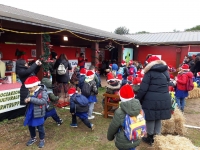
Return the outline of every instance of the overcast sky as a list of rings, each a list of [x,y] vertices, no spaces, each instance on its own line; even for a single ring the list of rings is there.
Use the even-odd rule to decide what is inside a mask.
[[[130,33],[133,33],[141,31],[147,31],[152,33],[159,32],[173,32],[174,29],[182,31],[185,29],[193,27],[200,24],[200,0],[56,0],[58,1],[52,0],[12,0],[0,0],[0,3],[6,5],[22,9],[41,14],[49,16],[54,17],[88,26],[107,31],[112,32],[119,26],[124,26],[130,29]]]

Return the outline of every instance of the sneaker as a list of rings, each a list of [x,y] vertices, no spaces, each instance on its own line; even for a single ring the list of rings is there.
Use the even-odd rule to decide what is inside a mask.
[[[77,124],[70,124],[71,127],[78,127]]]
[[[57,122],[58,127],[59,126],[63,123],[63,120],[61,118],[59,122]]]
[[[37,141],[36,138],[32,138],[25,144],[28,146],[32,145],[33,144]]]
[[[45,142],[44,138],[43,140],[40,140],[38,147],[41,148],[43,148],[45,143]]]
[[[94,124],[91,124],[91,130],[93,131],[95,127]]]
[[[96,118],[94,117],[96,116],[91,116],[87,118],[90,120]]]

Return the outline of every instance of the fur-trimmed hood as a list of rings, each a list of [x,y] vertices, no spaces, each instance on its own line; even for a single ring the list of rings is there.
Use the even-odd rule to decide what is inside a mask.
[[[144,69],[144,73],[146,73],[150,70],[152,70],[162,72],[166,71],[168,67],[166,64],[166,62],[162,60],[155,60],[157,61],[153,61],[148,64],[147,65]]]

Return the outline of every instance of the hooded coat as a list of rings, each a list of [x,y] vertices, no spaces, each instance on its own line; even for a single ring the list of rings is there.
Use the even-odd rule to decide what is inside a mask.
[[[33,63],[30,67],[26,67],[25,65],[26,61],[22,59],[20,59],[16,61],[16,74],[17,74],[19,78],[22,83],[22,85],[20,89],[20,105],[27,105],[24,103],[24,99],[27,97],[28,93],[28,89],[25,87],[24,83],[27,78],[32,75],[36,75],[38,72],[40,68],[40,66],[39,66],[35,63]]]
[[[124,120],[127,113],[130,116],[135,116],[139,115],[141,108],[140,102],[136,99],[132,99],[132,100],[125,102],[121,102],[120,104],[120,108],[119,108],[115,111],[114,116],[109,126],[107,134],[107,138],[110,142],[111,141],[115,138],[115,146],[119,149],[127,150],[133,148],[134,148],[139,145],[141,140],[137,140],[132,142],[133,141],[129,141],[127,137],[125,135],[123,130],[121,129],[124,123]]]
[[[144,110],[145,114],[145,119],[149,121],[170,119],[171,117],[171,100],[168,87],[168,82],[169,84],[170,79],[168,71],[168,67],[164,61],[160,60],[156,60],[149,63],[144,69],[144,74],[145,72],[141,85],[140,83],[140,88],[138,91],[136,98],[139,99],[142,105],[142,109]]]
[[[188,78],[192,78],[193,77],[193,73],[191,72],[181,72],[183,73],[179,73],[177,77],[177,89],[185,91],[188,90],[186,88],[186,84],[188,80]]]

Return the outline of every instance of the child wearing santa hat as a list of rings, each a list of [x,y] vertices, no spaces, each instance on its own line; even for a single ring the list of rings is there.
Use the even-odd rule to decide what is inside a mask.
[[[94,105],[97,101],[96,95],[98,94],[98,91],[95,80],[94,79],[95,75],[93,71],[89,70],[88,70],[86,74],[86,76],[85,81],[81,90],[82,94],[83,95],[87,97],[89,102],[89,108],[88,115],[88,119],[93,119],[96,117],[92,115],[94,107]],[[88,96],[83,94],[85,93],[83,91],[87,90],[85,91],[89,90],[90,90],[89,93],[90,91],[90,95]],[[84,86],[84,84],[88,84],[90,88],[89,89],[85,89]]]
[[[107,74],[107,84],[106,93],[111,94],[117,94],[118,96],[118,91],[120,90],[121,86],[121,81],[120,81],[121,79],[114,78],[114,76],[111,72]],[[119,102],[119,99],[112,98],[108,98],[109,101],[114,102]],[[102,114],[104,114],[105,99],[102,100],[102,105],[103,109]],[[111,107],[108,109],[110,110],[113,108]],[[120,77],[119,74],[118,77]]]
[[[129,75],[129,72],[127,67],[126,66],[126,61],[123,60],[121,63],[121,66],[119,67],[118,74],[120,74],[124,77],[122,78],[126,80],[128,75]]]
[[[77,127],[77,121],[76,116],[80,118],[81,120],[87,127],[92,129],[93,131],[94,129],[94,125],[89,122],[88,117],[89,104],[88,99],[84,96],[80,94],[77,94],[77,92],[75,88],[71,88],[68,90],[68,94],[70,97],[70,112],[72,115],[72,123],[69,125],[72,127]]]
[[[145,71],[142,70],[138,71],[136,75],[138,76],[135,78],[134,77],[133,84],[133,89],[136,95],[137,95],[137,93],[140,87],[140,85],[144,76],[144,72]]]
[[[78,86],[81,90],[83,85],[83,84],[85,80],[85,77],[87,72],[86,68],[81,68],[80,73],[80,75],[78,83]]]
[[[121,87],[126,84],[127,84],[127,80],[124,80],[121,74],[119,74],[116,76],[116,80],[120,81],[121,85]]]
[[[135,96],[131,86],[127,84],[128,85],[125,85],[120,89],[119,94],[121,100],[120,107],[115,111],[114,116],[109,126],[107,134],[107,138],[110,142],[111,141],[115,139],[115,144],[118,149],[135,150],[135,148],[139,145],[141,140],[130,141],[125,135],[124,131],[122,128],[122,127],[124,124],[124,122],[126,114],[127,114],[130,116],[138,116],[141,110],[141,106],[139,101],[133,97]]]
[[[72,84],[77,88],[78,86],[79,76],[80,78],[80,74],[79,70],[80,72],[79,67],[75,67],[73,71],[73,73],[71,77],[70,82]]]
[[[130,60],[129,63],[129,68],[128,66],[129,74],[129,75],[133,75],[131,76],[136,77],[136,74],[137,70],[135,62],[132,60]]]
[[[36,142],[36,128],[38,129],[40,141],[38,146],[40,148],[44,147],[45,139],[44,141],[45,136],[44,125],[44,117],[46,112],[46,108],[47,104],[48,96],[46,89],[47,88],[43,85],[40,85],[39,87],[40,82],[38,78],[35,76],[31,76],[26,79],[24,83],[26,88],[28,88],[29,92],[29,93],[26,99],[25,98],[25,103],[27,103],[27,109],[24,122],[24,126],[28,125],[29,130],[31,138],[26,144],[28,146],[29,146]],[[37,98],[40,97],[42,98]]]
[[[191,71],[190,72],[189,65],[185,64],[184,63],[181,67],[176,80],[176,92],[175,90],[176,101],[180,110],[183,112],[184,112],[185,101],[185,97],[188,97],[188,92],[186,88],[186,83],[187,85],[188,78],[193,78],[193,74]]]

